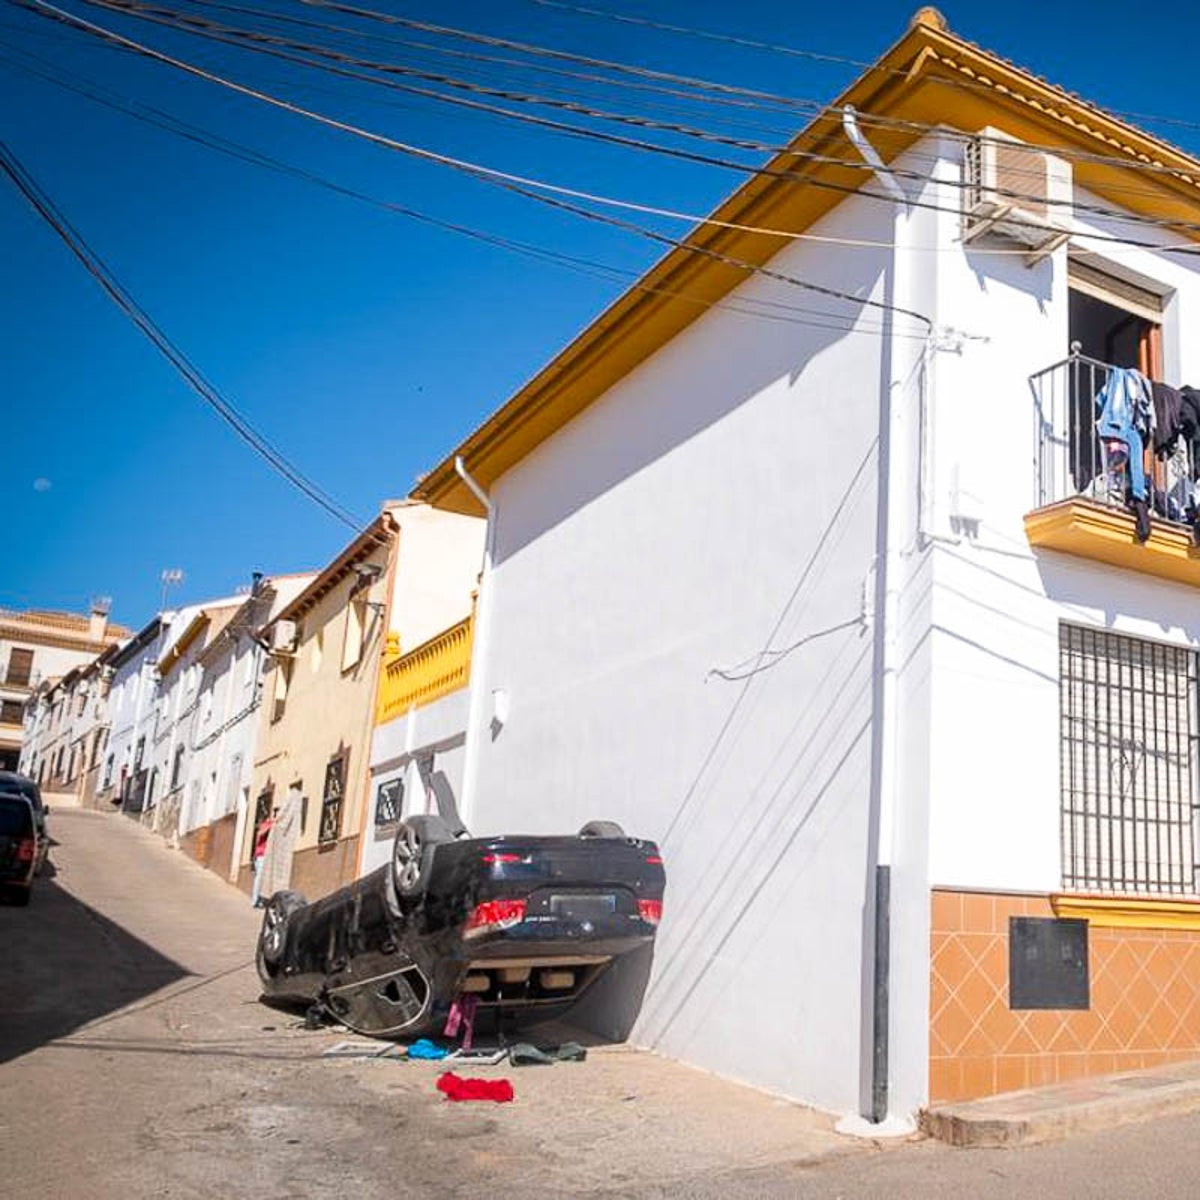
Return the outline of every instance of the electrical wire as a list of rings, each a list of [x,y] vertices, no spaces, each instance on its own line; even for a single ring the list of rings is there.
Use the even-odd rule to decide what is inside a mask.
[[[761,174],[784,178],[799,178],[794,171],[770,167],[756,167],[714,155],[668,147],[642,139],[630,138],[441,93],[374,77],[340,67],[326,67],[274,48],[282,45],[310,55],[387,74],[415,75],[449,86],[525,102],[543,103],[587,116],[665,130],[749,150],[767,150],[813,162],[857,170],[869,175],[872,169],[865,161],[736,139],[679,125],[595,110],[582,105],[489,88],[444,76],[388,63],[359,59],[335,50],[269,34],[187,17],[171,10],[133,0],[82,0],[83,3],[254,51],[354,79],[515,120],[565,134],[747,174]],[[1093,214],[1123,223],[1200,233],[1200,223],[1119,212],[1108,206],[1088,204],[1078,200],[1038,197],[1040,203]],[[853,194],[873,195],[851,186],[803,177],[807,185]],[[892,167],[890,172],[899,178],[926,182],[930,175],[906,168]],[[996,194],[1011,200],[1030,200],[1032,195],[1013,189],[996,189]],[[940,180],[943,185],[963,191],[973,186],[965,180]]]
[[[120,97],[92,81],[66,78],[55,72],[55,65],[27,52],[19,52],[41,64],[38,68],[0,56],[0,62],[125,115],[246,163],[279,172],[347,197],[448,232],[610,282],[618,280],[644,292],[672,296],[706,309],[715,308],[801,326],[850,333],[883,333],[882,329],[853,325],[822,323],[791,314],[805,314],[839,320],[838,315],[764,298],[712,302],[694,296],[681,289],[647,285],[638,280],[636,271],[526,243],[444,219],[370,195],[191,124],[164,111],[127,97]]]
[[[362,524],[351,512],[329,496],[272,446],[175,345],[123,286],[22,164],[6,142],[0,141],[0,168],[43,221],[53,230],[114,303],[176,370],[192,389],[234,432],[278,473],[336,520],[358,531]]]
[[[861,70],[883,71],[897,77],[907,76],[907,69],[883,68],[880,64],[825,52],[820,52],[687,26],[683,26],[635,15],[597,9],[560,0],[528,0],[538,6],[677,34],[831,64],[844,65]],[[1191,129],[1200,129],[1200,123],[1183,118],[1115,109],[1103,109],[1088,101],[1082,101],[1088,106],[1115,116],[1161,123]],[[958,81],[961,87],[989,90],[988,86],[965,80]],[[315,0],[301,0],[309,4]]]
[[[932,322],[924,314],[808,281],[732,257],[694,243],[670,237],[564,201],[561,196],[612,203],[589,193],[499,170],[400,141],[300,106],[159,51],[52,5],[46,0],[15,0],[23,6],[45,13],[98,37],[123,46],[136,53],[232,91],[419,160],[441,165],[551,206],[631,232],[666,245],[708,257],[752,274],[756,273],[822,295],[895,314],[909,316],[932,328]],[[617,205],[676,219],[769,234],[790,240],[794,236],[786,231],[773,231],[663,210],[618,201]]]
[[[301,18],[293,17],[246,5],[230,4],[221,0],[184,0],[193,6],[225,12],[235,12],[279,22],[294,24],[361,38],[365,36],[362,32],[339,25],[331,25]],[[1126,169],[1167,174],[1194,185],[1193,176],[1182,170],[1159,163],[1132,161],[1127,158],[1099,155],[1055,145],[1037,145],[1026,143],[1030,148],[1043,150],[1079,161],[1114,163]],[[858,120],[864,124],[878,124],[885,128],[894,127],[898,130],[925,132],[936,131],[944,136],[952,137],[967,142],[988,142],[1007,145],[1002,139],[986,137],[981,134],[967,134],[922,122],[885,118],[867,113],[858,113]],[[567,107],[600,120],[622,120],[628,123],[646,127],[649,123],[645,118],[631,118],[627,115],[599,112],[589,113],[575,102],[571,104],[559,103],[559,107]],[[761,142],[752,143],[742,138],[742,148],[804,157],[805,153],[794,142],[785,146],[765,144]],[[821,102],[808,100],[797,100],[793,97],[779,97],[794,107],[811,109],[813,114],[820,113],[840,115],[837,110]],[[1098,205],[1091,208],[1099,214],[1120,220],[1138,223],[1159,223],[1156,218],[1126,214]],[[492,91],[492,95],[500,96],[524,103],[552,103],[548,98],[521,94],[506,89]],[[670,125],[665,122],[660,127],[690,137],[699,137],[709,140],[725,140],[707,131]],[[482,90],[480,86],[447,77],[425,74],[424,78],[437,80],[448,86],[470,90]],[[117,11],[130,12],[132,7],[141,7],[148,11],[151,5],[105,4],[99,0],[83,0],[89,4]],[[1110,186],[1107,191],[1158,197],[1159,192],[1126,186]],[[389,64],[376,64],[372,63],[368,65],[374,70],[396,73],[422,74],[412,68],[405,68]],[[852,168],[863,169],[863,163],[856,159],[850,160],[828,156],[830,161]],[[291,43],[310,52],[328,56],[335,53],[324,47],[311,47],[304,43]],[[259,40],[272,41],[272,35],[257,34],[253,31],[237,30],[240,36],[258,36]],[[394,18],[389,14],[377,13],[373,16],[381,20],[401,22],[402,18]],[[465,30],[451,30],[451,35],[468,37],[476,36]],[[602,66],[611,66],[611,60],[589,59],[589,61]],[[527,119],[521,114],[499,113],[513,119]],[[1013,191],[1011,198],[1026,199],[1026,194]],[[446,48],[426,47],[424,43],[414,43],[427,49],[436,49],[445,54]],[[173,11],[154,8],[157,13],[169,14]],[[434,96],[437,100],[450,101],[450,97]],[[318,0],[299,0],[311,5]],[[431,28],[442,30],[446,26],[431,26]],[[403,40],[395,40],[403,44],[414,44]],[[1069,204],[1050,199],[1050,203]],[[739,144],[731,139],[724,144]],[[470,58],[480,58],[480,55],[466,55]],[[529,43],[513,43],[527,47]],[[643,70],[636,67],[629,67],[629,70]],[[733,86],[721,84],[723,89]],[[515,60],[497,60],[511,63]],[[354,10],[363,13],[371,10]],[[564,53],[548,50],[547,53]],[[174,17],[182,17],[176,11]],[[622,63],[615,66],[629,66]],[[568,74],[577,74],[574,72],[562,72]],[[1020,173],[1020,168],[1016,168],[1016,173]],[[689,77],[677,77],[684,80]],[[925,178],[918,174],[916,178]],[[852,191],[852,187],[845,190]]]

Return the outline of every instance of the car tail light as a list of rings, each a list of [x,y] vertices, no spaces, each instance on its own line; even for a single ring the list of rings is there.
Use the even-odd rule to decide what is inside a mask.
[[[641,919],[652,924],[657,924],[661,921],[663,908],[663,900],[645,899],[639,898],[637,902]]]
[[[464,929],[464,935],[469,936],[511,927],[522,922],[525,918],[527,905],[525,899],[498,899],[477,904],[468,917]]]
[[[647,856],[645,860],[647,864],[654,865],[663,865],[663,858],[658,855]]]
[[[32,862],[35,856],[36,844],[35,839],[23,839],[18,843],[16,851],[16,861],[20,863],[25,863]]]
[[[481,860],[485,865],[506,864],[517,863],[521,861],[521,855],[514,853],[508,853],[488,853],[481,856]]]

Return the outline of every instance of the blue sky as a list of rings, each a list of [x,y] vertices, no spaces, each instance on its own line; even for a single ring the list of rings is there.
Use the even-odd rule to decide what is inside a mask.
[[[367,518],[436,462],[622,289],[617,283],[483,245],[216,153],[13,68],[35,54],[75,80],[82,78],[367,193],[439,217],[636,272],[659,256],[655,246],[352,139],[115,50],[0,1],[0,134],[90,244],[173,340],[297,465],[352,510]],[[112,595],[115,619],[137,626],[158,606],[162,568],[184,569],[183,600],[230,593],[254,571],[292,571],[321,566],[349,533],[275,475],[206,408],[126,320],[11,187],[0,183],[0,376],[6,468],[1,479],[7,535],[0,575],[0,605],[84,608],[91,594]],[[209,68],[395,137],[496,167],[673,208],[703,212],[739,182],[737,173],[600,145],[368,87],[62,0],[62,7]],[[1098,102],[1125,111],[1200,120],[1190,94],[1200,16],[1171,14],[1170,35],[1129,49],[1132,11],[1126,3],[945,4],[954,30]],[[829,100],[854,77],[855,69],[640,29],[514,0],[446,4],[362,0],[366,6],[515,39],[804,98]],[[700,0],[592,0],[595,6],[857,59],[873,58],[900,36],[915,6],[871,1],[831,7],[751,0],[732,6]],[[376,42],[360,51],[530,93],[554,87],[634,113],[667,102]],[[285,0],[244,0],[257,8],[343,25],[347,18]],[[749,135],[776,142],[798,124],[775,113],[725,114],[770,127]],[[1146,120],[1142,124],[1197,152],[1200,130]],[[212,19],[263,25],[260,19],[208,10]]]

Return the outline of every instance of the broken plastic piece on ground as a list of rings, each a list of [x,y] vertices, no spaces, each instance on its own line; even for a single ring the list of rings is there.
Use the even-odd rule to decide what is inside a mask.
[[[506,1079],[494,1079],[462,1078],[451,1072],[446,1072],[439,1076],[436,1086],[451,1101],[465,1101],[486,1100],[500,1103],[511,1102],[514,1098],[514,1092],[510,1081]]]
[[[405,1047],[392,1044],[381,1044],[377,1042],[361,1041],[341,1041],[329,1047],[322,1052],[322,1057],[363,1059],[372,1058],[404,1058],[408,1052]]]
[[[469,1050],[459,1048],[447,1055],[445,1062],[460,1062],[478,1066],[488,1066],[495,1065],[505,1060],[510,1052],[505,1048],[483,1048],[475,1047]]]
[[[426,1038],[422,1038],[411,1044],[408,1048],[408,1055],[409,1059],[438,1060],[445,1058],[450,1051]]]
[[[586,1060],[587,1052],[583,1046],[574,1042],[567,1042],[557,1046],[538,1047],[530,1043],[514,1043],[509,1049],[509,1058],[514,1066],[548,1064],[560,1061],[580,1062]]]

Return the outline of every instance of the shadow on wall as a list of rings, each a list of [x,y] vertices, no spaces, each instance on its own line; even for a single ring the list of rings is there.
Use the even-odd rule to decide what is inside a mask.
[[[967,261],[982,292],[988,293],[990,283],[997,283],[1029,295],[1035,300],[1041,313],[1046,312],[1053,293],[1054,269],[1054,257],[1047,257],[1034,266],[1027,265],[1025,253],[995,253],[996,250],[1011,250],[1011,246],[1006,243],[993,246],[989,243],[981,250],[966,250]]]
[[[1072,556],[1036,548],[1033,556],[1047,598],[1062,605],[1076,607],[1082,620],[1092,622],[1098,607],[1103,613],[1104,626],[1112,629],[1118,616],[1151,622],[1165,633],[1177,627],[1192,631],[1197,629],[1194,589],[1181,584],[1172,585],[1151,577],[1143,578],[1134,573],[1099,567],[1095,564],[1080,565]],[[1100,570],[1104,572],[1102,581],[1097,579]]]
[[[767,303],[801,307],[794,317],[776,313],[773,320],[721,310],[710,311],[615,384],[625,414],[619,423],[590,422],[582,451],[550,464],[554,472],[540,479],[538,504],[520,505],[526,524],[518,525],[510,508],[502,512],[499,523],[496,566],[603,494],[739,408],[770,385],[785,381],[794,386],[812,358],[849,336],[878,355],[882,340],[876,332],[852,334],[838,324],[865,316],[872,331],[878,328],[879,310],[805,292],[781,282],[753,280],[754,297],[767,296]],[[833,287],[867,297],[875,292],[884,274],[884,263],[865,253],[844,259]],[[556,436],[571,437],[596,409],[592,407]]]
[[[618,959],[596,982],[570,1010],[566,1019],[604,1041],[621,1042],[627,1040],[640,1012],[649,981],[655,948],[652,944],[632,951]]]
[[[39,878],[29,908],[0,905],[0,943],[4,948],[4,969],[0,977],[0,1063],[10,1061],[148,996],[192,973],[46,878]]]

